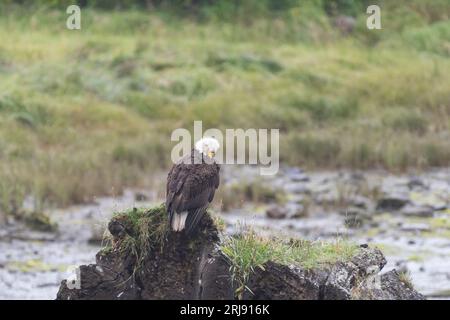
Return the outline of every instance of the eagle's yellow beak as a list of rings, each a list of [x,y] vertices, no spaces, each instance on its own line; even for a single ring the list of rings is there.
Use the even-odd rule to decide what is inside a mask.
[[[209,158],[213,158],[215,156],[215,152],[213,151],[209,151],[207,155],[208,155]]]

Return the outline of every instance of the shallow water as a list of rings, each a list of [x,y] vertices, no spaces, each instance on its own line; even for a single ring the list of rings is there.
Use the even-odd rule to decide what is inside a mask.
[[[250,225],[264,233],[318,240],[345,238],[358,243],[366,243],[379,246],[385,253],[388,263],[382,272],[396,268],[410,273],[412,281],[417,290],[429,297],[450,298],[450,187],[450,170],[435,170],[413,176],[407,175],[400,176],[388,175],[383,172],[322,172],[306,173],[294,168],[286,168],[275,177],[261,179],[254,168],[224,168],[223,185],[255,179],[260,183],[264,183],[286,191],[288,201],[282,205],[291,209],[303,204],[306,196],[314,203],[308,207],[306,216],[294,218],[271,219],[266,216],[267,205],[247,203],[244,207],[220,214],[227,224],[227,232],[234,233],[239,225]],[[0,299],[55,299],[61,280],[73,274],[72,269],[78,265],[93,263],[100,244],[90,245],[87,241],[94,236],[99,239],[113,212],[133,207],[149,206],[162,201],[147,190],[148,200],[144,202],[135,200],[135,191],[129,189],[120,197],[99,199],[93,204],[51,211],[50,215],[59,225],[59,234],[48,234],[30,231],[17,225],[0,226]],[[378,195],[400,195],[408,198],[411,206],[431,208],[431,213],[424,216],[408,215],[401,211],[383,212],[374,210],[375,201],[369,197],[374,189]],[[370,220],[357,227],[348,227],[344,221],[355,204],[341,203],[343,198],[356,198],[362,194],[369,200],[362,212],[369,212]],[[362,201],[358,197],[357,206]]]

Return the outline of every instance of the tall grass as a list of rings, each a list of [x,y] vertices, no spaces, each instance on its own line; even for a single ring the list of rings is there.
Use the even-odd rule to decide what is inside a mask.
[[[65,28],[66,13],[55,0],[53,9],[35,6],[28,10],[18,6],[0,7],[0,161],[1,211],[13,212],[26,195],[32,195],[38,205],[61,205],[89,201],[95,196],[119,193],[124,186],[145,185],[151,182],[151,173],[170,166],[171,130],[181,127],[191,129],[194,120],[203,120],[203,128],[281,128],[281,161],[310,168],[357,167],[362,168],[383,167],[393,170],[404,170],[411,167],[448,166],[450,162],[450,142],[448,138],[450,122],[450,62],[448,58],[448,1],[437,1],[427,5],[417,1],[382,2],[385,10],[383,31],[365,30],[365,14],[355,2],[335,1],[332,7],[321,1],[284,1],[279,5],[267,0],[254,15],[226,16],[225,2],[216,2],[214,6],[198,6],[197,14],[178,15],[157,5],[154,10],[100,11],[86,7],[82,12],[82,31],[70,31]],[[353,34],[343,35],[334,27],[333,19],[337,14],[356,14],[357,25]],[[256,2],[247,2],[248,7],[239,7],[240,13],[250,9]]]

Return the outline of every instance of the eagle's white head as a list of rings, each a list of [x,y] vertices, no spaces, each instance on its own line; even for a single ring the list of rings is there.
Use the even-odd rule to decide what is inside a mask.
[[[195,143],[195,149],[200,153],[209,157],[209,158],[213,158],[215,155],[220,146],[219,142],[214,138],[210,137],[204,137]]]

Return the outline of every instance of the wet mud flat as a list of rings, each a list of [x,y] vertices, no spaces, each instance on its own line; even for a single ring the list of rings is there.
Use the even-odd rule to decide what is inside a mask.
[[[450,169],[441,169],[415,174],[391,175],[384,172],[305,172],[297,168],[284,168],[274,177],[261,177],[257,168],[242,167],[238,168],[224,168],[221,188],[226,188],[243,182],[264,185],[282,194],[281,200],[273,198],[263,203],[247,201],[242,205],[228,208],[222,212],[215,210],[225,221],[228,233],[235,233],[243,225],[249,225],[263,233],[297,237],[313,240],[344,238],[359,244],[368,243],[376,245],[383,250],[388,262],[384,270],[395,269],[408,272],[416,289],[428,297],[449,299],[450,292]],[[127,190],[122,197],[100,198],[93,204],[49,211],[51,218],[58,223],[58,231],[54,233],[31,232],[23,226],[13,224],[0,227],[0,299],[55,299],[61,281],[71,275],[77,265],[95,263],[95,254],[101,245],[101,241],[107,222],[114,212],[133,207],[144,207],[160,203],[163,199],[148,191]]]
[[[249,225],[269,234],[276,234],[315,240],[343,238],[360,244],[367,243],[378,246],[386,256],[388,263],[384,270],[396,269],[409,274],[416,289],[431,298],[450,299],[450,169],[440,169],[414,174],[393,175],[380,171],[360,172],[350,171],[328,172],[305,172],[297,168],[286,168],[275,177],[261,178],[253,168],[243,168],[231,175],[227,182],[232,184],[242,180],[253,181],[257,185],[266,184],[284,192],[282,203],[247,204],[236,210],[232,210],[222,215],[229,227],[228,232],[232,232],[236,225]]]
[[[55,299],[58,288],[63,280],[75,275],[76,269],[79,265],[94,263],[96,253],[102,245],[102,240],[107,223],[114,212],[135,206],[150,206],[151,202],[137,200],[143,200],[143,193],[127,190],[122,197],[108,198],[98,198],[94,204],[70,207],[66,209],[54,210],[49,212],[51,218],[58,223],[58,232],[50,233],[31,231],[22,225],[7,225],[0,228],[0,299]]]

